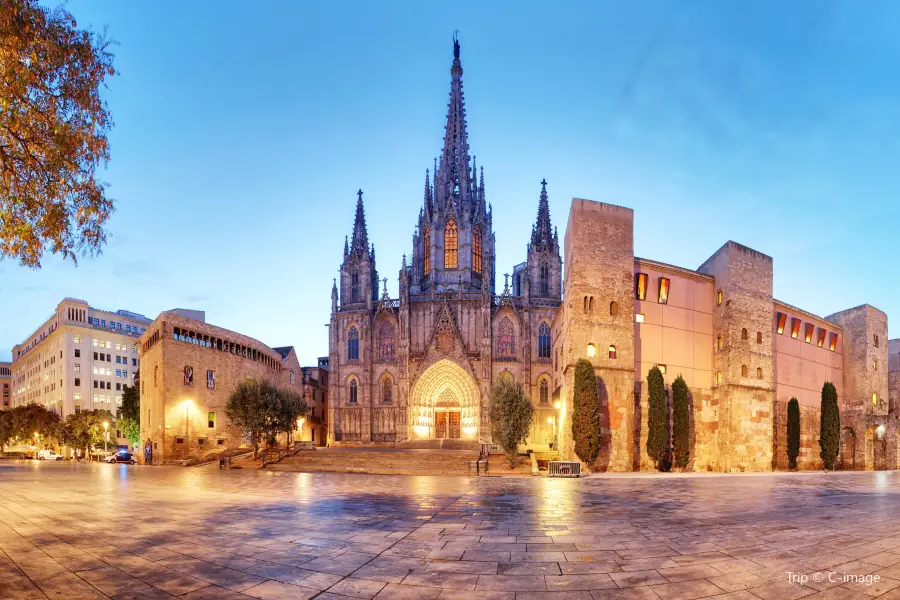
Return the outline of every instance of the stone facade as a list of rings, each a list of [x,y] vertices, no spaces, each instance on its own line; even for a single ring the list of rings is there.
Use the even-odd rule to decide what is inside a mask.
[[[266,379],[280,387],[290,387],[302,395],[302,378],[299,364],[285,363],[281,353],[252,338],[209,324],[176,311],[161,312],[140,338],[142,363],[140,380],[141,392],[141,433],[142,447],[149,443],[152,448],[152,462],[157,465],[170,460],[181,460],[216,450],[237,448],[245,445],[241,431],[230,424],[225,414],[227,399],[238,383],[250,379]]]
[[[433,172],[426,172],[423,205],[418,214],[409,263],[404,255],[399,274],[399,299],[388,297],[385,284],[379,297],[374,245],[369,242],[361,191],[358,195],[352,238],[345,241],[340,280],[332,286],[328,442],[337,445],[442,445],[490,441],[489,403],[491,386],[503,376],[522,383],[537,412],[525,447],[554,446],[564,458],[573,458],[571,418],[575,362],[584,357],[592,363],[597,377],[603,439],[595,469],[617,471],[655,469],[646,455],[648,401],[646,379],[649,369],[660,366],[668,392],[676,377],[683,377],[690,392],[690,470],[763,471],[786,467],[786,406],[796,396],[801,406],[800,469],[821,468],[818,441],[821,388],[826,381],[837,387],[847,441],[842,456],[848,469],[896,465],[899,440],[892,408],[900,402],[900,342],[888,361],[887,316],[868,305],[822,318],[773,298],[774,259],[730,240],[695,270],[634,256],[633,210],[611,204],[573,198],[564,237],[565,274],[556,231],[551,227],[546,181],[542,182],[537,218],[524,257],[497,292],[492,210],[486,202],[483,173],[469,156],[459,48],[455,42],[444,146]]]
[[[325,446],[327,438],[327,427],[326,423],[328,383],[328,357],[320,357],[316,366],[302,368],[304,396],[309,410],[300,441],[311,441],[318,446]]]

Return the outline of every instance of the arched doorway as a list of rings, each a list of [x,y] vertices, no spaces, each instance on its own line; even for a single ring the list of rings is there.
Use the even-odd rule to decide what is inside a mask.
[[[413,386],[410,396],[409,413],[410,439],[477,439],[479,435],[480,411],[480,394],[471,375],[457,363],[448,359],[440,359],[425,369]]]
[[[886,450],[885,427],[880,425],[875,428],[873,440],[873,470],[887,470]]]
[[[851,428],[845,428],[842,430],[841,451],[841,470],[855,470],[855,454],[856,440],[854,430]]]

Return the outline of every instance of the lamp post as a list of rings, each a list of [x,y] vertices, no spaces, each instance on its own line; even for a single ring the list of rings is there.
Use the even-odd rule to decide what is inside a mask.
[[[36,451],[36,459],[38,455],[39,454],[40,446],[39,437],[40,437],[38,432],[34,432],[35,443]]]
[[[104,449],[105,455],[108,454],[108,448],[109,432],[108,430],[109,426],[109,422],[104,420],[103,424],[105,432],[105,440]]]

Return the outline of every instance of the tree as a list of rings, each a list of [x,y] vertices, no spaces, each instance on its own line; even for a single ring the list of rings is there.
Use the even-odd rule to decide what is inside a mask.
[[[583,358],[578,360],[575,366],[572,429],[575,455],[591,469],[600,452],[602,432],[601,428],[596,376],[592,364],[587,360]]]
[[[653,460],[654,464],[658,465],[668,446],[667,434],[668,414],[666,403],[666,393],[663,375],[658,367],[654,366],[649,372],[647,378],[649,399],[648,422],[647,455]]]
[[[675,456],[675,466],[681,468],[687,468],[690,458],[690,423],[689,392],[686,383],[680,374],[672,384],[673,410],[673,448]]]
[[[127,438],[133,447],[140,445],[140,391],[138,386],[129,386],[125,385],[123,389],[122,404],[118,410],[116,416],[118,429],[121,431],[123,437]]]
[[[108,133],[113,123],[106,102],[100,98],[107,78],[115,74],[109,40],[103,35],[77,28],[75,18],[61,7],[53,9],[42,7],[37,0],[2,0],[0,7],[0,174],[0,257],[13,258],[25,266],[38,268],[45,250],[77,262],[77,255],[100,253],[107,237],[104,225],[114,210],[113,203],[105,194],[105,184],[97,178],[98,165],[109,161]]]
[[[60,438],[63,443],[74,448],[84,449],[86,455],[90,460],[92,448],[102,446],[106,440],[106,432],[109,431],[114,433],[116,429],[116,423],[111,413],[106,410],[81,410],[79,413],[68,414],[60,429]],[[108,430],[104,427],[103,423],[108,423]]]
[[[787,453],[790,469],[797,469],[797,457],[799,456],[800,444],[800,413],[798,400],[795,398],[791,398],[787,407]]]
[[[240,383],[230,395],[226,404],[226,414],[233,425],[242,429],[245,437],[254,446],[254,457],[257,456],[260,443],[264,438],[268,445],[275,445],[278,433],[290,433],[295,428],[297,419],[306,413],[307,407],[305,400],[298,394],[290,390],[280,390],[267,380],[255,379]]]
[[[55,413],[36,403],[24,404],[8,410],[9,414],[9,424],[7,428],[9,432],[9,438],[16,439],[23,443],[35,443],[42,446],[58,438],[59,430],[59,416]],[[37,433],[37,438],[33,435]]]
[[[820,446],[821,450],[820,455],[823,461],[825,470],[833,470],[836,457],[837,457],[840,443],[840,418],[837,393],[833,383],[827,382],[823,385],[821,397]]]
[[[533,408],[531,402],[520,384],[506,378],[500,378],[494,386],[491,392],[490,416],[493,440],[498,443],[506,455],[510,468],[515,468],[519,462],[518,447],[527,437],[533,416]]]

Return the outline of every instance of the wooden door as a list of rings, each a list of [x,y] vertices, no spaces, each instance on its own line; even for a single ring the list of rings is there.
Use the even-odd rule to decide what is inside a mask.
[[[886,444],[884,439],[876,439],[874,441],[874,470],[886,470]]]
[[[449,437],[455,439],[459,439],[461,436],[460,422],[461,412],[448,412],[449,420]]]
[[[447,412],[435,412],[435,438],[445,438],[447,435]]]

